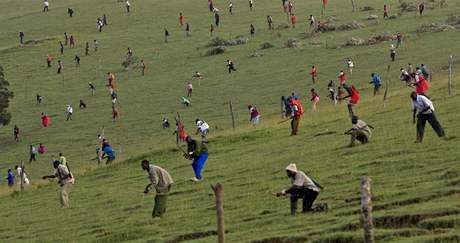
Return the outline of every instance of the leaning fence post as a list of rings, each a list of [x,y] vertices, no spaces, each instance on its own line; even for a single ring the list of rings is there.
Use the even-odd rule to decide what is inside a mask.
[[[449,68],[448,85],[448,94],[451,95],[452,85],[452,71],[453,59],[453,55],[450,55],[449,64]]]
[[[352,7],[352,11],[355,12],[356,10],[356,8],[354,0],[351,0]]]
[[[233,109],[232,101],[229,101],[229,106],[231,115],[232,123],[233,130],[235,130],[235,121]]]
[[[24,162],[25,161],[21,160],[21,166],[20,181],[21,179],[20,185],[21,193],[24,189]]]
[[[367,243],[374,243],[373,224],[372,213],[371,190],[371,181],[370,177],[364,175],[361,179],[361,220],[362,226],[364,230],[364,242]]]
[[[225,230],[224,219],[223,198],[223,186],[219,183],[215,184],[217,185],[211,185],[211,187],[214,192],[216,199],[217,223],[218,243],[224,243],[225,241]]]
[[[385,109],[386,103],[386,102],[389,90],[390,80],[390,73],[391,65],[390,63],[387,67],[386,79],[385,84],[385,88],[383,100],[383,106]]]

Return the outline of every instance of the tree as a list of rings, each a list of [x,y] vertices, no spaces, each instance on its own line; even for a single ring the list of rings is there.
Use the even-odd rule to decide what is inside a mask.
[[[11,113],[7,111],[8,106],[9,108],[9,103],[10,99],[14,97],[14,93],[8,90],[9,83],[4,77],[3,67],[1,65],[0,68],[0,124],[6,126],[4,125],[8,125],[11,119]]]

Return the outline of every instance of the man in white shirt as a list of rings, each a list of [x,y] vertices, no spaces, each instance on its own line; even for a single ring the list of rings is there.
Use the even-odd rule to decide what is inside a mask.
[[[49,4],[48,0],[45,0],[43,3],[43,12],[48,12],[49,10]]]
[[[354,64],[352,60],[350,59],[347,60],[347,64],[349,71],[349,73],[352,74],[354,66]]]
[[[67,115],[66,120],[69,121],[67,120],[72,120],[73,108],[69,105],[67,105],[66,112]]]
[[[128,14],[130,11],[130,2],[127,0],[126,0],[125,4]]]
[[[428,121],[432,127],[439,137],[445,137],[445,133],[442,127],[438,121],[435,115],[435,110],[432,102],[427,97],[423,95],[418,95],[415,91],[411,93],[413,116],[413,123],[416,124],[417,138],[416,143],[420,143],[423,141],[424,131],[426,121]],[[417,116],[417,122],[415,119]]]
[[[196,119],[197,130],[196,134],[200,133],[202,138],[206,138],[206,137],[209,132],[209,126],[205,121],[198,119]]]
[[[318,195],[320,190],[320,186],[316,183],[303,172],[297,169],[295,164],[291,164],[286,167],[286,171],[287,175],[291,181],[292,186],[288,189],[283,190],[275,195],[279,196],[289,194],[291,195],[291,215],[295,215],[297,210],[297,203],[298,199],[302,199],[303,203],[302,212],[305,213],[313,210],[312,206]]]

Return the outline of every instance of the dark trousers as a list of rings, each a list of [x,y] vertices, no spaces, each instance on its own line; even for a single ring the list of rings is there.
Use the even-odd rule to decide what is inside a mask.
[[[417,116],[417,127],[416,125],[417,131],[417,141],[421,141],[423,140],[424,132],[426,121],[428,121],[428,122],[440,138],[446,136],[442,127],[438,121],[434,113],[428,114],[423,114],[419,113]]]
[[[350,146],[354,146],[356,140],[357,140],[363,144],[367,143],[369,138],[368,136],[369,136],[368,134],[360,130],[354,129],[350,132],[351,138]]]
[[[157,188],[157,193],[154,200],[155,202],[154,207],[152,213],[152,217],[162,217],[163,215],[166,211],[166,209],[168,194],[171,188],[171,185],[170,185],[166,188],[165,188],[158,190]]]
[[[32,161],[36,161],[36,154],[31,153],[30,155],[29,162],[30,164]]]
[[[301,117],[299,116],[294,116],[291,121],[291,135],[297,135],[298,133],[298,129]]]
[[[302,212],[307,212],[312,210],[312,206],[318,195],[318,192],[316,191],[311,190],[307,188],[297,188],[291,190],[291,196],[290,201],[291,199],[291,215],[295,215],[297,210],[297,203],[299,199],[302,199]]]

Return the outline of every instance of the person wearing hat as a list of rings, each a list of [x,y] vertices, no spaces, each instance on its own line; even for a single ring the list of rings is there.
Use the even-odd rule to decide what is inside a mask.
[[[303,172],[297,169],[296,164],[291,163],[286,168],[286,172],[288,177],[291,181],[292,186],[288,189],[285,189],[275,195],[278,196],[283,196],[290,193],[291,209],[291,215],[295,215],[297,210],[297,202],[299,199],[303,199],[302,208],[302,212],[305,213],[311,211],[313,211],[312,206],[318,195],[320,190],[320,186],[318,185],[310,178]]]
[[[196,134],[200,134],[203,139],[206,138],[206,137],[209,132],[209,125],[204,121],[198,118],[195,120],[197,127],[197,129]]]
[[[354,146],[356,140],[360,141],[363,144],[367,143],[372,133],[371,129],[374,129],[374,127],[368,124],[361,120],[359,120],[357,116],[353,115],[351,119],[352,123],[352,128],[343,134],[350,135],[351,137],[351,141],[349,146],[352,147]]]
[[[147,194],[152,186],[155,188],[156,192],[155,200],[155,204],[153,209],[152,216],[154,218],[159,218],[166,212],[166,207],[167,197],[173,183],[173,180],[170,174],[164,169],[158,166],[153,165],[147,160],[142,160],[141,165],[142,169],[146,171],[148,174],[150,182],[145,188],[144,193]]]
[[[68,198],[70,187],[74,182],[74,178],[72,174],[66,165],[60,163],[58,159],[53,161],[53,166],[55,170],[53,175],[43,176],[42,179],[53,178],[58,178],[58,183],[60,186],[60,198],[61,208],[68,208],[69,206],[69,198]]]

